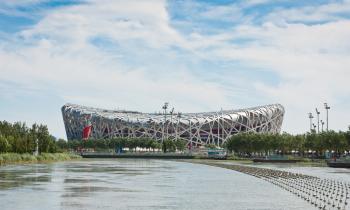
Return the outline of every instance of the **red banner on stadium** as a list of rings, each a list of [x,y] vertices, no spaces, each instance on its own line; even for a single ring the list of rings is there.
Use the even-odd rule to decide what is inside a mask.
[[[90,137],[92,126],[93,125],[88,125],[90,126],[86,126],[83,130],[83,136],[82,136],[84,140],[86,140]]]

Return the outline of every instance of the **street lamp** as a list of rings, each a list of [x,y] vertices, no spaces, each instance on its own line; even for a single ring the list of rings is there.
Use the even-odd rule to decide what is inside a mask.
[[[222,118],[223,118],[223,109],[221,108],[220,112],[220,116],[218,120],[218,123],[220,123],[220,119],[222,119],[221,122],[221,138],[223,142],[224,139],[224,128],[225,130],[224,126],[224,122]],[[220,141],[219,140],[217,145],[219,146],[220,145]]]
[[[175,135],[177,140],[178,136],[178,128],[180,121],[181,116],[181,112],[178,112],[177,117],[178,121],[177,119],[176,132],[176,134]]]
[[[311,112],[307,114],[309,115],[308,116],[310,120],[310,131],[312,131],[312,126],[313,128],[312,124],[313,126],[312,119],[313,118],[314,118]]]
[[[172,108],[172,110],[170,112],[170,123],[172,127],[174,127],[173,124],[172,119],[174,111],[174,108]],[[168,128],[169,130],[169,125],[167,125],[167,135],[169,133]],[[173,131],[172,133],[173,129],[171,127],[172,136],[173,135]]]
[[[323,127],[325,122],[323,120],[319,121],[321,122],[322,130],[323,133]]]
[[[313,122],[313,127],[316,132],[316,126]]]
[[[217,116],[217,137],[218,135],[216,144],[219,145],[220,137],[220,126],[219,121],[220,123],[220,117],[218,112],[216,112]]]
[[[319,120],[320,110],[319,112],[317,108],[315,108],[317,116],[317,130],[319,134]]]
[[[326,129],[328,133],[328,110],[330,109],[330,105],[329,107],[327,103],[324,103],[324,106],[326,110]]]
[[[164,111],[164,119],[163,126],[162,139],[162,143],[164,140],[164,132],[165,128],[166,116],[166,111],[168,107],[169,103],[167,102],[165,102],[162,108]]]
[[[189,124],[189,133],[190,137],[189,135],[190,139],[190,146],[189,144],[190,148],[190,153],[192,153],[192,132],[191,121],[191,117],[193,116],[189,116],[189,120],[188,118]]]

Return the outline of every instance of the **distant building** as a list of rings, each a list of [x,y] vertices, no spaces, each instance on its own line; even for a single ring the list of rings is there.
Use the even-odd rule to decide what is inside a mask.
[[[242,132],[276,133],[280,132],[284,114],[284,109],[282,105],[276,104],[236,110],[227,110],[215,112],[189,113],[178,114],[174,113],[161,114],[157,113],[145,113],[130,111],[124,111],[108,110],[77,105],[71,104],[67,104],[62,107],[62,113],[68,140],[78,139],[82,139],[83,135],[83,131],[86,126],[91,126],[91,133],[90,138],[97,139],[119,137],[149,137],[160,141],[163,139],[182,139],[193,145],[215,144],[220,146],[230,137],[235,134]]]

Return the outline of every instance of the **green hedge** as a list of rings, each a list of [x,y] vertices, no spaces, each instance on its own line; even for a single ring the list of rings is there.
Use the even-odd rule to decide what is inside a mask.
[[[272,152],[279,151],[278,154],[291,154],[292,150],[297,151],[302,154],[310,150],[312,151],[316,151],[316,154],[320,156],[326,151],[334,151],[338,153],[342,153],[350,150],[350,128],[347,132],[338,131],[340,132],[331,131],[318,133],[314,132],[298,135],[293,135],[286,133],[279,134],[259,133],[241,133],[234,135],[226,141],[224,146],[231,152],[233,151],[239,154],[243,154],[260,153],[267,154]]]

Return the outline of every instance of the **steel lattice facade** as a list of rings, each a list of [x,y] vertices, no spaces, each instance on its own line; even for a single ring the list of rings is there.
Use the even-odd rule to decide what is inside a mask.
[[[280,132],[284,114],[284,109],[282,105],[276,104],[236,110],[228,110],[216,112],[178,114],[171,114],[145,113],[128,111],[112,110],[107,110],[77,105],[71,104],[67,104],[62,107],[62,113],[68,140],[77,139],[81,139],[83,129],[89,122],[92,126],[91,138],[95,139],[119,137],[149,137],[160,141],[164,139],[183,139],[193,145],[214,144],[220,146],[231,136],[240,132],[251,132],[274,133]]]

